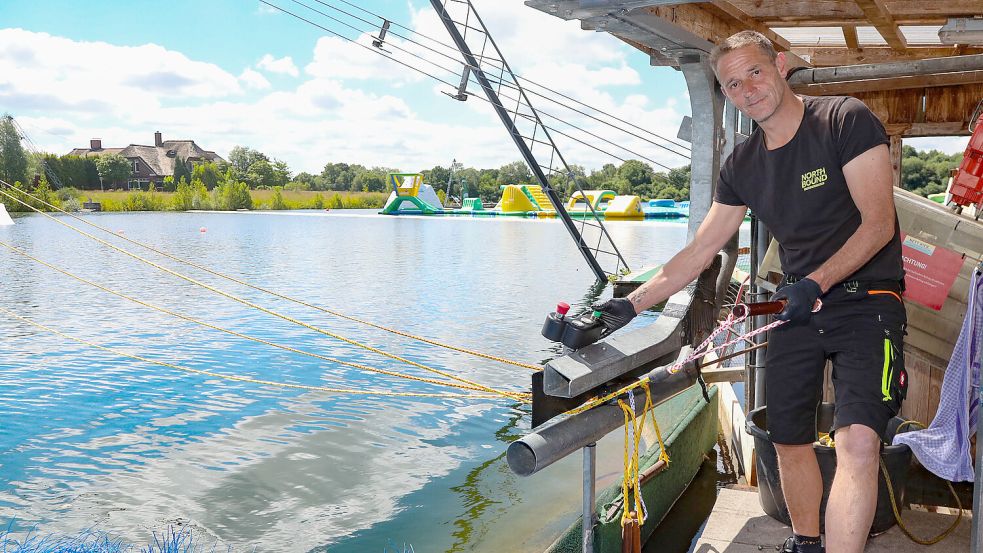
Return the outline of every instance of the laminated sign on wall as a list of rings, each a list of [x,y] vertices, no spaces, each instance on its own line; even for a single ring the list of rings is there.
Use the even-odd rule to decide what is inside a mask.
[[[914,301],[935,310],[940,310],[963,264],[963,255],[957,252],[919,240],[902,232],[902,253],[905,273],[905,299]]]

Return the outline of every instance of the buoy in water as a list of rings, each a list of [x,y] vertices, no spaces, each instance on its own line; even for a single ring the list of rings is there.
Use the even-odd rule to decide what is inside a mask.
[[[199,228],[200,233],[205,233],[207,232],[207,228],[203,226],[204,227],[200,227],[200,230]]]

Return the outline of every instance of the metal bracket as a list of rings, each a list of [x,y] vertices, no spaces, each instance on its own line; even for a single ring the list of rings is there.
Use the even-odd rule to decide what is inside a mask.
[[[467,91],[466,91],[470,76],[471,70],[470,66],[465,65],[461,80],[456,94],[452,94],[447,92],[442,91],[442,93],[453,99],[460,101],[467,101],[468,97]]]
[[[372,45],[378,49],[382,49],[390,24],[389,20],[384,19],[379,35],[376,39],[372,41]]]
[[[595,343],[562,357],[550,361],[544,370],[543,391],[545,395],[563,398],[575,398],[661,359],[678,351],[682,345],[682,322],[693,298],[692,288],[688,288],[670,297],[658,320],[650,326],[623,334],[617,334],[602,342]]]

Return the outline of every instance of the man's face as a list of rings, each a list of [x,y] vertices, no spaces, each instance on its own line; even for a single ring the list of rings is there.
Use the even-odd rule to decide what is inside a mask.
[[[749,45],[729,52],[719,59],[716,67],[718,80],[726,97],[744,114],[760,124],[768,120],[778,109],[788,88],[784,80],[785,68],[785,57],[781,52],[775,61],[770,60],[768,55],[757,46]]]

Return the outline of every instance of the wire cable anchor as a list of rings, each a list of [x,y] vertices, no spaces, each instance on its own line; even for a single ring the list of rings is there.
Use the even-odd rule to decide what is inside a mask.
[[[385,40],[387,34],[390,26],[390,21],[387,19],[383,19],[383,23],[380,29],[379,35],[372,41],[372,45],[377,48],[384,51],[383,47]]]
[[[467,101],[468,98],[467,87],[470,78],[471,70],[470,66],[464,65],[462,76],[456,95],[445,91],[441,91],[446,95],[455,100],[462,101]]]

